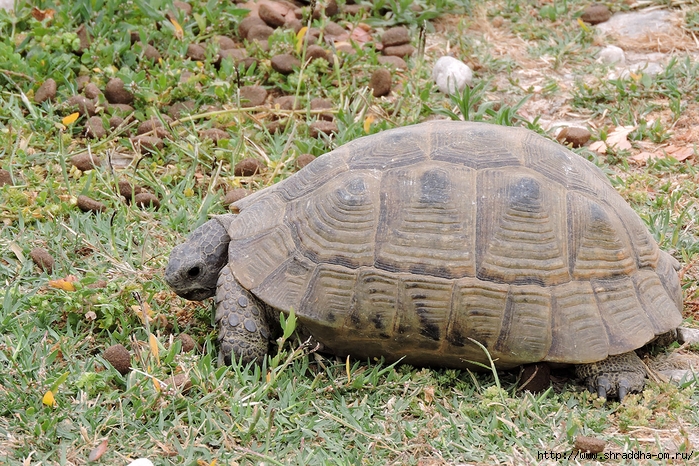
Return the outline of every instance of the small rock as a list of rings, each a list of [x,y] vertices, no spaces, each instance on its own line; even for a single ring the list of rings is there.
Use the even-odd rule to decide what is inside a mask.
[[[222,139],[229,139],[230,135],[226,131],[216,128],[212,128],[200,131],[199,134],[200,139],[210,139],[214,142],[217,142]]]
[[[583,21],[589,24],[595,25],[607,21],[611,18],[612,14],[610,10],[606,5],[602,4],[592,4],[586,8],[583,12],[580,17]]]
[[[694,374],[692,370],[682,369],[668,369],[664,370],[656,371],[666,378],[668,382],[678,383],[682,383],[693,380]]]
[[[282,10],[289,10],[279,3],[265,3],[267,2],[259,4],[258,14],[260,18],[268,25],[274,28],[282,27],[286,23],[286,19]]]
[[[397,46],[410,43],[410,35],[408,29],[402,26],[399,26],[388,29],[383,35],[382,38],[382,44],[386,47]]]
[[[161,59],[161,55],[157,49],[153,46],[149,44],[146,44],[143,51],[143,56],[147,59],[156,62],[160,60]]]
[[[402,45],[385,47],[382,51],[384,55],[391,56],[397,56],[403,58],[408,57],[413,55],[416,49],[412,45],[408,44],[404,44]]]
[[[303,168],[317,158],[314,155],[306,153],[299,155],[295,163],[296,169],[299,170]]]
[[[134,145],[137,149],[142,151],[143,149],[151,151],[159,150],[163,149],[164,145],[163,141],[160,137],[144,135],[139,135],[132,139]]]
[[[240,88],[241,106],[242,108],[255,107],[264,104],[267,97],[267,91],[264,87],[260,86],[244,86]]]
[[[137,206],[143,209],[152,207],[154,210],[158,210],[160,206],[160,202],[158,198],[154,194],[147,192],[140,192],[133,197],[133,203]]]
[[[222,200],[222,204],[225,206],[228,206],[253,193],[251,190],[243,188],[237,188],[231,190],[227,192]]]
[[[518,388],[518,390],[527,390],[533,393],[539,393],[548,389],[551,384],[550,371],[549,365],[545,363],[526,364],[522,369],[520,380],[521,385]]]
[[[596,26],[597,31],[603,34],[610,34],[618,37],[623,40],[630,41],[636,40],[644,38],[647,40],[662,40],[665,34],[672,33],[675,28],[675,19],[678,18],[675,12],[664,9],[652,9],[654,10],[636,11],[622,13],[620,12],[615,14],[607,21]]]
[[[597,60],[601,63],[606,64],[617,64],[623,66],[625,63],[625,54],[623,50],[619,47],[612,45],[608,45],[603,49],[599,52]]]
[[[106,206],[103,203],[93,199],[85,195],[79,195],[77,199],[77,205],[80,210],[84,212],[103,212],[106,210]]]
[[[57,84],[55,80],[49,77],[37,90],[34,96],[34,101],[38,104],[48,100],[52,102],[56,95],[57,91]]]
[[[126,89],[123,81],[119,78],[111,78],[107,84],[104,91],[105,97],[110,104],[125,104],[129,105],[133,103],[134,97],[132,93]]]
[[[117,371],[123,375],[128,374],[131,368],[130,363],[130,353],[122,344],[116,344],[109,347],[104,351],[103,356]]]
[[[314,138],[318,138],[322,134],[329,135],[338,131],[337,125],[333,122],[321,120],[319,120],[312,123],[309,127],[309,132],[310,136]]]
[[[86,136],[97,139],[104,138],[107,134],[101,117],[97,116],[94,116],[89,118],[85,126],[85,132]]]
[[[451,94],[462,91],[467,86],[471,86],[473,77],[473,73],[470,67],[458,59],[448,56],[443,56],[435,64],[433,70],[433,79],[442,93]]]
[[[70,160],[72,165],[73,165],[79,170],[84,172],[98,167],[102,164],[100,158],[94,155],[87,152],[83,152],[74,156]]]
[[[578,435],[575,439],[574,444],[574,448],[579,451],[584,452],[595,453],[595,454],[603,452],[606,445],[606,441],[594,437],[582,436]]]
[[[328,52],[320,46],[315,44],[307,47],[306,54],[306,59],[314,60],[319,59],[323,59],[328,61]]]
[[[590,131],[585,128],[579,127],[565,127],[558,133],[557,140],[562,144],[567,145],[571,145],[575,148],[581,147],[587,143],[591,137]]]
[[[300,61],[297,58],[290,54],[280,54],[272,57],[271,61],[271,65],[274,70],[285,75],[293,72],[295,68],[299,68],[301,65]]]
[[[9,171],[4,169],[0,169],[0,187],[6,185],[14,186],[13,185],[12,178],[10,173]]]
[[[83,91],[84,95],[89,99],[98,99],[101,94],[101,92],[96,84],[91,82],[89,82],[84,85]]]
[[[225,50],[232,49],[237,47],[234,40],[226,36],[218,35],[213,38],[214,43],[219,44],[219,50]]]
[[[188,45],[186,55],[186,57],[192,60],[197,61],[204,61],[206,57],[206,53],[205,48],[198,44],[193,43]]]
[[[258,173],[261,173],[265,167],[263,163],[256,159],[252,158],[246,158],[237,163],[234,168],[234,176],[252,176]]]
[[[269,26],[265,24],[260,25],[256,25],[251,27],[247,35],[247,40],[250,41],[266,42],[270,36],[274,33],[274,29]]]
[[[239,24],[238,29],[239,36],[243,39],[252,40],[248,38],[250,31],[254,26],[268,26],[259,16],[251,16],[253,15],[245,17]]]
[[[300,108],[299,103],[295,96],[288,95],[290,96],[281,96],[274,100],[274,107],[278,106],[281,110],[296,110]]]
[[[699,343],[699,329],[693,328],[682,327],[678,327],[677,332],[677,339],[679,343],[695,344]]]
[[[329,100],[321,98],[315,98],[311,100],[310,105],[311,110],[332,109],[334,105]],[[334,120],[334,115],[331,113],[319,113],[318,118],[323,120],[330,121]]]
[[[154,466],[152,462],[146,458],[139,458],[129,463],[127,466]]]
[[[54,258],[51,255],[46,249],[39,247],[33,248],[30,252],[30,256],[33,262],[43,271],[50,273],[52,272],[55,264]]]
[[[379,97],[384,96],[389,94],[391,90],[391,74],[387,69],[381,68],[374,71],[371,77],[369,86],[373,91],[373,97]]]
[[[83,116],[87,115],[92,116],[96,114],[96,107],[95,102],[85,97],[80,95],[70,97],[66,102],[67,107],[71,109],[75,109]]]
[[[192,351],[196,346],[195,340],[187,333],[181,333],[175,338],[181,342],[181,352],[186,353]]]
[[[378,63],[385,66],[391,66],[401,70],[407,70],[408,67],[406,62],[401,57],[395,56],[378,56]]]

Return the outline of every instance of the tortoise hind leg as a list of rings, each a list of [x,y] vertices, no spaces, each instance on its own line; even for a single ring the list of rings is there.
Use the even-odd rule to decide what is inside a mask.
[[[219,338],[220,347],[219,360],[227,365],[239,359],[245,364],[252,362],[261,363],[268,352],[271,331],[268,321],[267,306],[239,284],[233,275],[229,266],[225,266],[220,272],[215,299],[217,307],[215,318],[219,328]]]
[[[633,351],[618,355],[610,356],[606,359],[595,363],[576,365],[575,369],[578,377],[584,380],[590,392],[597,393],[601,398],[616,397],[621,401],[630,392],[641,392],[645,384],[646,374],[645,366],[635,352]]]

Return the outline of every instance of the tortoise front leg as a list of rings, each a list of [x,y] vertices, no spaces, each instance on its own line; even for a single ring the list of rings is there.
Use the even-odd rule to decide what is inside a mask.
[[[255,361],[260,364],[268,352],[271,331],[267,318],[268,313],[267,306],[239,284],[233,275],[228,265],[221,270],[218,282],[215,300],[217,306],[215,318],[219,328],[220,351],[219,356],[220,361],[227,364],[239,359],[245,364]]]
[[[598,394],[601,398],[616,397],[621,401],[629,392],[639,392],[643,390],[645,384],[646,374],[645,366],[636,353],[632,351],[618,355],[610,356],[606,359],[595,363],[577,365],[575,368],[577,376],[584,379],[589,391]]]

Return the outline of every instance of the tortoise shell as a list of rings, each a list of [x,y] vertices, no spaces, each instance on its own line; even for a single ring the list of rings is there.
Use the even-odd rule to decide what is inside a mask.
[[[484,353],[472,340],[483,344],[501,369],[532,362],[591,363],[638,348],[681,323],[681,290],[673,258],[660,250],[641,220],[596,166],[558,144],[524,129],[465,122],[435,121],[363,137],[320,157],[292,177],[234,204],[240,212],[230,227],[229,265],[239,283],[273,308],[287,313],[293,308],[301,324],[333,354],[361,357],[383,356],[417,365],[469,366],[468,361],[488,361]]]

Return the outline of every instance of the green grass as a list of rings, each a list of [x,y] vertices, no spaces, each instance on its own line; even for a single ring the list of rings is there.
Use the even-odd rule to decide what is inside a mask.
[[[213,57],[211,38],[218,34],[234,37],[244,13],[231,2],[192,1],[193,15],[175,14],[183,39],[167,16],[171,1],[80,0],[73,2],[33,2],[40,10],[55,9],[53,20],[36,21],[24,1],[14,15],[0,11],[0,168],[10,171],[15,186],[0,187],[0,408],[0,464],[87,464],[90,452],[106,439],[109,447],[97,462],[119,465],[143,456],[158,464],[238,464],[542,464],[542,452],[569,453],[578,434],[607,439],[607,451],[699,452],[699,398],[696,381],[679,386],[651,382],[644,393],[630,396],[624,403],[605,403],[575,385],[570,372],[559,372],[552,388],[541,394],[517,391],[518,374],[427,369],[365,361],[345,361],[320,355],[289,337],[263,367],[219,367],[211,302],[189,303],[177,298],[161,279],[170,249],[211,215],[227,212],[221,201],[226,190],[234,187],[263,188],[294,174],[296,157],[307,152],[318,156],[358,137],[437,116],[523,126],[545,134],[547,111],[564,107],[593,128],[593,139],[605,139],[618,125],[634,125],[631,150],[595,154],[586,148],[575,150],[601,167],[650,228],[658,242],[681,262],[688,325],[699,321],[699,179],[696,154],[683,162],[663,157],[640,167],[627,158],[643,150],[660,151],[668,144],[696,147],[690,124],[698,118],[699,67],[680,47],[662,74],[610,81],[607,68],[593,59],[600,46],[591,30],[576,21],[587,2],[455,1],[380,1],[360,16],[336,18],[341,25],[367,23],[376,41],[387,27],[407,23],[416,46],[420,22],[427,19],[428,45],[425,55],[410,58],[408,70],[392,71],[394,91],[387,99],[375,99],[367,88],[379,54],[371,45],[327,63],[316,61],[286,77],[270,68],[273,53],[297,53],[297,35],[277,30],[264,51],[256,44],[241,44],[260,61],[248,70],[183,59],[189,42],[203,42]],[[77,93],[80,75],[103,89],[110,78],[121,77],[135,96],[133,120],[99,141],[83,137],[84,115],[70,125],[62,120],[73,111],[63,103]],[[162,151],[137,153],[128,137],[140,120],[165,114],[170,104],[193,100],[193,113],[171,124]],[[455,54],[476,68],[474,87],[451,99],[439,93],[431,81],[431,65],[448,45]],[[238,90],[241,85],[263,85],[273,96],[296,95],[302,109],[291,112],[264,106],[241,110]],[[338,131],[333,137],[310,138],[309,125],[318,118],[309,103],[318,96],[331,100]],[[158,196],[159,210],[129,204],[118,195],[118,182],[126,179]],[[115,342],[130,349],[133,371],[122,376],[101,355]],[[250,156],[263,162],[268,169],[252,177],[234,177],[233,165]],[[100,169],[80,172],[70,158],[88,150],[106,162]],[[56,261],[52,273],[42,272],[29,257],[34,247],[46,248]],[[48,77],[59,84],[55,101],[36,104],[33,95]],[[104,213],[85,213],[76,208],[77,196],[85,194],[105,204]],[[157,49],[163,58],[155,63],[143,57],[143,45],[131,44],[129,30]],[[78,54],[75,31],[84,22],[91,34],[91,46]],[[685,29],[696,32],[699,7],[685,2]],[[192,382],[188,391],[160,383],[181,372]],[[225,129],[229,137],[216,143],[199,137],[201,129]],[[195,339],[198,348],[184,354],[177,336],[185,331]],[[283,131],[271,135],[266,126],[277,117],[290,122]],[[75,291],[65,291],[48,283],[73,276]],[[54,407],[41,402],[48,390],[55,396]],[[321,28],[328,20],[322,17],[311,24]],[[97,107],[107,108],[102,95]],[[435,18],[434,11],[452,14]]]

